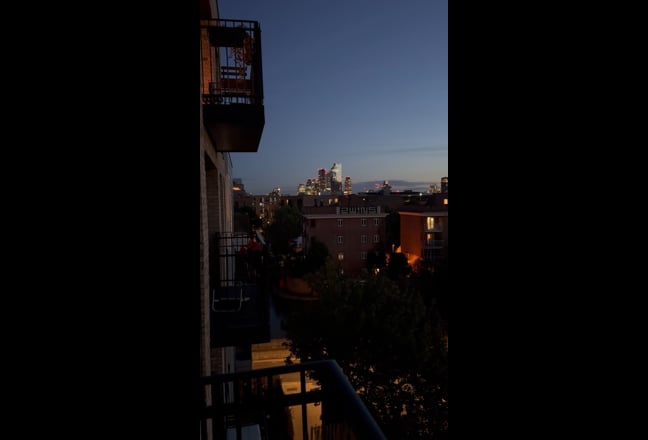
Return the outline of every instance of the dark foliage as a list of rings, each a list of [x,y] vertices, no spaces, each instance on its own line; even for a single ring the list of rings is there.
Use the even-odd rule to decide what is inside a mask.
[[[359,278],[349,278],[341,275],[333,261],[329,260],[324,269],[306,278],[321,296],[319,301],[307,302],[299,313],[289,314],[284,323],[291,352],[303,361],[314,359],[336,359],[380,425],[388,438],[409,439],[425,439],[444,438],[447,433],[448,387],[447,352],[441,329],[441,321],[433,303],[427,307],[421,293],[414,289],[402,289],[387,277],[370,275]]]
[[[243,206],[235,208],[235,215],[247,216],[247,222],[249,226],[246,230],[253,229],[260,229],[262,226],[262,220],[258,216],[253,208],[249,206]]]
[[[297,208],[289,205],[284,205],[277,209],[274,214],[272,223],[266,228],[267,238],[271,243],[274,254],[281,254],[286,255],[291,253],[291,241],[302,234],[302,218],[301,214]]]

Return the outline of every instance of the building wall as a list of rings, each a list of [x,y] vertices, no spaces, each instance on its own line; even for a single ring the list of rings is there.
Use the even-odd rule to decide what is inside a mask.
[[[210,321],[211,299],[210,285],[215,281],[210,279],[210,245],[216,233],[233,230],[233,195],[230,156],[225,153],[217,152],[203,124],[201,122],[200,140],[200,201],[201,213],[200,236],[201,249],[200,262],[201,294],[201,374],[207,375],[228,371],[228,365],[233,372],[234,361],[233,350],[217,349],[220,353],[212,353],[210,346]],[[212,1],[212,10],[215,10],[214,2]],[[201,106],[201,120],[202,122],[202,103]]]
[[[211,302],[211,288],[221,280],[210,279],[210,268],[221,261],[209,261],[218,258],[217,253],[210,257],[210,246],[219,232],[234,232],[234,196],[231,157],[228,153],[219,152],[219,146],[213,144],[203,121],[202,93],[209,90],[200,90],[199,98],[200,112],[200,207],[201,211],[200,234],[200,257],[201,351],[201,374],[206,375],[236,371],[236,347],[211,348],[210,334]],[[200,19],[219,19],[218,0],[200,0]],[[204,69],[213,69],[212,65],[200,59],[203,77],[211,77],[211,72]],[[201,36],[201,44],[209,45],[206,31]]]
[[[234,371],[234,359],[233,350],[217,349],[209,349],[210,339],[209,335],[210,321],[211,299],[210,285],[214,284],[214,280],[210,280],[210,246],[216,234],[220,232],[228,232],[233,230],[233,195],[230,159],[228,154],[217,152],[206,131],[201,124],[200,150],[201,174],[201,285],[201,316],[203,320],[201,345],[205,356],[201,356],[204,372],[208,374]],[[223,350],[223,353],[212,354],[210,350]]]
[[[400,214],[400,234],[401,252],[407,255],[409,260],[415,256],[419,258],[423,256],[423,232],[424,218],[418,215],[406,215]]]
[[[211,288],[221,281],[209,278],[217,275],[209,269],[221,261],[213,261],[219,257],[217,252],[210,256],[210,246],[219,232],[230,232],[234,230],[234,211],[232,166],[229,153],[218,152],[218,146],[213,144],[203,121],[202,93],[209,90],[200,90],[198,104],[200,108],[200,138],[198,151],[200,168],[200,288],[200,317],[201,321],[200,332],[200,370],[202,376],[236,371],[236,347],[211,348],[211,307],[212,303]],[[200,19],[219,19],[217,0],[200,0]],[[199,59],[203,77],[211,77],[213,66]],[[213,425],[207,422],[204,435],[208,438],[213,438]],[[209,387],[205,392],[205,402],[208,406],[213,402]],[[202,32],[201,37],[201,44],[208,45],[207,32]]]
[[[378,213],[374,214],[368,213],[349,213],[354,208],[349,208],[345,213],[345,208],[335,207],[321,207],[321,213],[317,213],[317,209],[313,208],[304,217],[304,227],[307,244],[315,239],[325,244],[332,258],[340,262],[343,269],[347,274],[359,274],[366,266],[366,254],[363,260],[361,252],[368,254],[376,249],[385,250],[386,232],[386,214],[377,209]],[[338,253],[343,253],[344,259],[338,260]],[[366,242],[362,243],[362,236],[366,236]],[[338,243],[338,237],[342,237],[342,242]],[[377,236],[377,242],[373,237]],[[377,221],[377,225],[373,221]]]
[[[210,310],[211,304],[210,300],[209,259],[209,227],[211,214],[207,200],[207,164],[210,162],[207,157],[207,150],[213,150],[210,144],[209,139],[202,123],[201,122],[200,142],[198,147],[200,182],[200,232],[199,236],[200,242],[200,317],[201,321],[200,330],[200,375],[205,376],[212,375],[212,354],[210,336]],[[216,0],[200,0],[200,18],[205,19],[218,16],[217,11]],[[208,438],[213,438],[213,427],[211,423],[207,423],[205,427],[207,431],[205,433],[201,432],[201,439],[203,434]],[[212,405],[211,391],[208,387],[205,391],[205,405]],[[200,119],[202,122],[202,97],[198,95],[198,104],[200,108]],[[202,70],[204,64],[200,58],[200,66]]]
[[[447,210],[440,211],[423,211],[417,212],[409,211],[399,211],[400,219],[400,230],[401,252],[407,255],[409,261],[412,262],[417,258],[424,258],[424,246],[427,233],[426,228],[428,216],[435,218],[435,227],[440,231],[431,233],[437,240],[442,242],[442,250],[440,251],[443,255],[447,255],[448,233],[448,214]]]
[[[209,270],[208,215],[206,189],[206,179],[204,150],[201,141],[200,156],[200,258],[200,285],[201,307],[200,311],[201,321],[201,374],[206,376],[211,374],[210,332],[210,323]]]

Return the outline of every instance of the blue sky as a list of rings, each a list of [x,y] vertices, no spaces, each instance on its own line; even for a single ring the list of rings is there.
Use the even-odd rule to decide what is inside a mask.
[[[417,189],[440,181],[441,177],[448,176],[448,0],[218,0],[221,18],[257,20],[261,27],[266,122],[258,153],[232,153],[233,177],[241,178],[248,192],[263,195],[280,186],[283,194],[297,194],[297,185],[316,175],[318,168],[330,169],[333,163],[341,163],[343,176],[352,176],[354,193],[362,190],[360,182],[405,181],[413,183],[400,189]]]

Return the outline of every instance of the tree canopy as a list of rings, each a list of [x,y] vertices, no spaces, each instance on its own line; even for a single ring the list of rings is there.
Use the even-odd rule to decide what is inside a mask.
[[[320,296],[320,301],[305,302],[301,310],[286,317],[284,324],[291,353],[303,361],[321,359],[336,359],[388,438],[411,439],[445,438],[447,431],[448,386],[447,381],[447,351],[443,341],[438,314],[433,305],[426,307],[421,294],[413,289],[402,290],[386,276],[368,274],[358,278],[352,278],[341,275],[334,261],[330,258],[322,270],[306,277]]]
[[[262,221],[256,213],[253,207],[249,206],[241,206],[239,207],[235,207],[235,215],[239,214],[245,218],[249,226],[249,227],[245,229],[259,229],[262,225]]]
[[[272,243],[273,252],[277,254],[286,254],[290,252],[290,241],[298,236],[302,235],[302,216],[299,210],[295,207],[288,205],[283,205],[275,211],[272,221],[266,230],[267,238]]]

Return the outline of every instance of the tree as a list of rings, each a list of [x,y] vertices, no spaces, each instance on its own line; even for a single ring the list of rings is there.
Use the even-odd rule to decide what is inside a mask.
[[[248,229],[257,229],[261,228],[262,224],[261,220],[257,214],[254,208],[250,206],[243,206],[239,207],[235,207],[234,212],[235,216],[241,216],[242,224],[244,219],[249,226],[244,227],[245,232],[250,230]]]
[[[390,247],[397,248],[400,246],[400,215],[397,210],[394,210],[388,207],[384,210],[388,213],[387,217],[385,218],[386,224],[386,242]]]
[[[391,279],[395,280],[408,274],[409,268],[407,257],[403,253],[397,252],[392,252],[390,255],[388,264],[387,269],[388,275]]]
[[[359,278],[352,278],[342,275],[335,261],[330,258],[322,270],[306,278],[320,295],[320,300],[307,302],[299,312],[290,314],[285,318],[284,325],[291,353],[302,361],[322,359],[335,359],[372,413],[388,438],[419,439],[441,438],[447,431],[447,352],[443,341],[438,314],[433,306],[427,308],[420,293],[415,290],[402,290],[386,276],[369,274]]]
[[[306,256],[306,272],[309,273],[316,272],[325,265],[326,261],[330,254],[328,249],[324,243],[318,240],[312,239]]]
[[[267,238],[271,243],[274,254],[286,254],[290,253],[290,241],[296,237],[302,235],[302,216],[298,209],[292,206],[287,205],[283,205],[275,211],[272,222],[267,229]]]
[[[383,270],[386,266],[386,254],[384,248],[378,244],[374,250],[367,253],[367,268],[370,272],[376,269]]]

